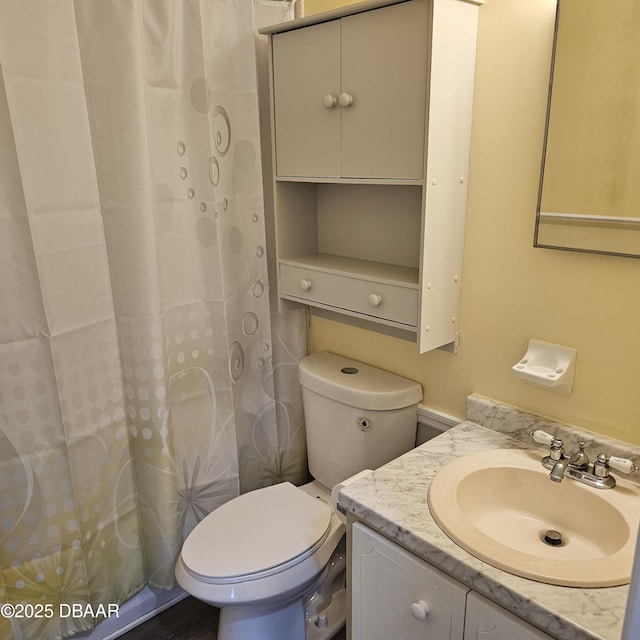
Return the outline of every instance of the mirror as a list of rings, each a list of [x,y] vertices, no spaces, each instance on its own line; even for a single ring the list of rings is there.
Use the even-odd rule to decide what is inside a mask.
[[[558,0],[545,140],[536,222],[534,246],[541,247],[640,257],[640,2],[636,0],[617,0],[613,2],[598,0]]]

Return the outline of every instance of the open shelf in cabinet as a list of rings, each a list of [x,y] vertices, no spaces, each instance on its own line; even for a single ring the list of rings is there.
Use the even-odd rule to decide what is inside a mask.
[[[276,220],[277,244],[279,261],[323,254],[417,269],[420,263],[420,250],[422,203],[422,186],[416,185],[361,184],[294,182],[276,182],[277,215]]]
[[[418,320],[419,277],[422,199],[422,187],[417,185],[362,184],[293,182],[277,182],[276,187],[278,206],[277,226],[279,293],[281,298],[370,320],[416,332]]]

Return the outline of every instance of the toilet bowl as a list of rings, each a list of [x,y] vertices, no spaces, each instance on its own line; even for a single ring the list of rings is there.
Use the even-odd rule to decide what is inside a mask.
[[[303,595],[325,569],[345,530],[343,518],[324,501],[289,483],[283,483],[247,493],[223,505],[204,519],[186,540],[176,567],[177,580],[185,590],[198,599],[221,608],[218,640],[259,638],[266,640],[306,638]]]
[[[221,608],[217,640],[329,640],[344,623],[346,598],[345,583],[345,520],[332,503],[329,489],[365,468],[380,465],[414,446],[416,426],[416,407],[422,396],[421,388],[416,383],[358,362],[330,354],[310,355],[300,362],[299,377],[302,385],[310,469],[316,480],[299,488],[287,482],[251,491],[231,500],[204,518],[193,530],[185,542],[176,565],[176,576],[179,584],[194,597]]]

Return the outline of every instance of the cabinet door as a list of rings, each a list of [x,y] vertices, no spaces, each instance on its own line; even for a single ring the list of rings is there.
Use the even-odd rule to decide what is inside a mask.
[[[464,640],[553,640],[553,638],[524,621],[509,613],[497,605],[472,592],[468,596]]]
[[[325,106],[325,96],[339,97],[340,89],[340,21],[338,20],[274,35],[272,40],[273,54],[273,78],[276,154],[276,175],[283,177],[340,177],[340,108],[337,103],[332,106]]]
[[[403,640],[432,639],[463,640],[465,598],[468,590],[462,585],[366,527],[356,522],[352,529],[352,640],[387,640],[398,637]]]
[[[341,108],[342,120],[342,176],[352,178],[422,179],[423,175],[428,47],[429,14],[426,2],[416,0],[342,18],[342,73],[341,92],[352,97],[352,105]]]

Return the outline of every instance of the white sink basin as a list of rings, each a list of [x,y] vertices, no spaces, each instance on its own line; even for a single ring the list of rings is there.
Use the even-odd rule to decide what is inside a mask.
[[[599,587],[626,584],[630,579],[640,512],[640,490],[633,484],[617,478],[617,487],[607,490],[593,489],[567,477],[560,483],[550,482],[549,473],[540,463],[543,454],[537,451],[500,449],[472,454],[454,460],[438,472],[429,487],[428,502],[432,515],[442,530],[453,540],[470,553],[492,565],[511,573],[550,584],[585,587]]]

